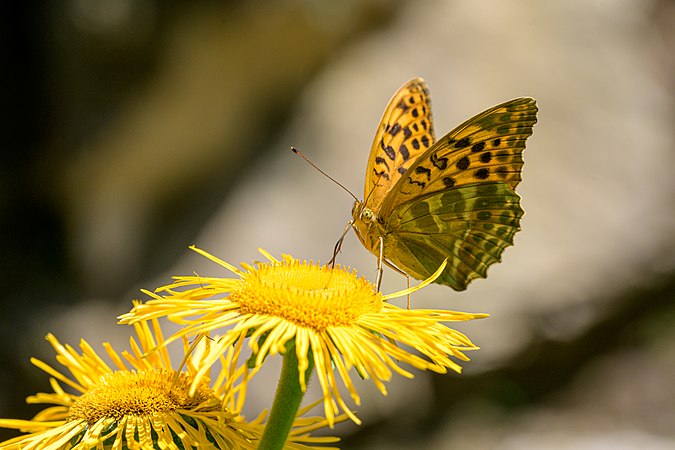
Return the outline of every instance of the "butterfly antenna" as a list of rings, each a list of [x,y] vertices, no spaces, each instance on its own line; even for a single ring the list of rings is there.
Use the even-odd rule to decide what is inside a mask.
[[[364,199],[363,204],[366,204],[371,195],[373,194],[375,189],[379,184],[384,172],[382,173],[380,173],[375,183]]]
[[[322,174],[329,179],[339,186],[355,199],[355,201],[358,201],[357,197],[349,190],[343,185],[325,172],[314,164],[295,147],[291,147],[291,151],[292,151],[297,155],[304,159],[305,161]]]

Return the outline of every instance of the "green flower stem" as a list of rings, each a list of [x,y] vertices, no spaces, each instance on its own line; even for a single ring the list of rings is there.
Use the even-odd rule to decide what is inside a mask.
[[[298,363],[295,346],[288,348],[284,356],[280,378],[268,421],[259,445],[258,450],[279,450],[283,449],[304,395],[299,382]],[[305,381],[308,382],[313,370],[313,361],[310,357],[309,367],[305,373]]]

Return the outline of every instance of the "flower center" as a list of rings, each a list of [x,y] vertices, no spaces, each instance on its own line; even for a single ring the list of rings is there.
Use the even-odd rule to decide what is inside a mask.
[[[92,424],[102,419],[109,418],[119,420],[126,416],[147,416],[180,410],[189,410],[197,407],[208,400],[216,400],[206,381],[196,390],[194,396],[188,395],[191,379],[183,372],[177,379],[174,371],[159,369],[138,372],[134,371],[119,371],[106,374],[101,377],[98,382],[76,400],[72,405],[69,412],[69,419],[83,419]]]
[[[347,271],[339,267],[331,268],[304,261],[293,260],[279,263],[260,263],[257,268],[246,273],[237,287],[231,291],[230,300],[239,303],[242,313],[261,314],[281,317],[298,325],[319,330],[332,326],[351,326],[360,315],[381,311],[383,302],[381,294],[373,290],[373,285],[363,278],[357,277],[355,273]]]

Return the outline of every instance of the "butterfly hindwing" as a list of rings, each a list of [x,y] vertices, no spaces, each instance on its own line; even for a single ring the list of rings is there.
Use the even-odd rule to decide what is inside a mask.
[[[434,143],[429,90],[425,82],[420,78],[415,78],[406,83],[398,89],[388,104],[378,126],[371,150],[367,167],[364,197],[369,205],[374,211],[378,210],[384,197],[406,171],[409,166]]]
[[[522,153],[527,139],[532,133],[533,126],[536,122],[537,107],[534,99],[522,97],[501,104],[487,110],[471,118],[440,139],[412,164],[385,198],[381,210],[384,216],[403,202],[427,193],[446,190],[474,183],[497,181],[504,182],[513,190],[520,181],[523,162]]]
[[[488,182],[469,185],[421,196],[398,207],[392,212],[385,231],[385,255],[397,266],[416,278],[423,279],[435,272],[447,257],[449,264],[436,282],[448,285],[457,290],[463,290],[472,279],[486,276],[487,268],[494,263],[500,261],[503,250],[513,244],[513,237],[518,230],[523,211],[519,204],[520,197],[504,182]]]

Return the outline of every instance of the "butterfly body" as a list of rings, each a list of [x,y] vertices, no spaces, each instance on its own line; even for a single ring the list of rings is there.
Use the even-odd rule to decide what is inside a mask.
[[[434,137],[428,88],[422,78],[415,78],[401,87],[388,104],[377,131],[367,166],[364,201],[357,201],[352,210],[353,227],[359,239],[368,250],[379,257],[381,244],[384,260],[416,279],[428,278],[448,258],[448,264],[436,282],[462,291],[472,279],[485,276],[490,265],[501,260],[502,251],[512,243],[523,214],[515,188],[521,179],[522,151],[536,121],[536,102],[530,98],[518,98],[489,109],[468,120],[437,141]]]

